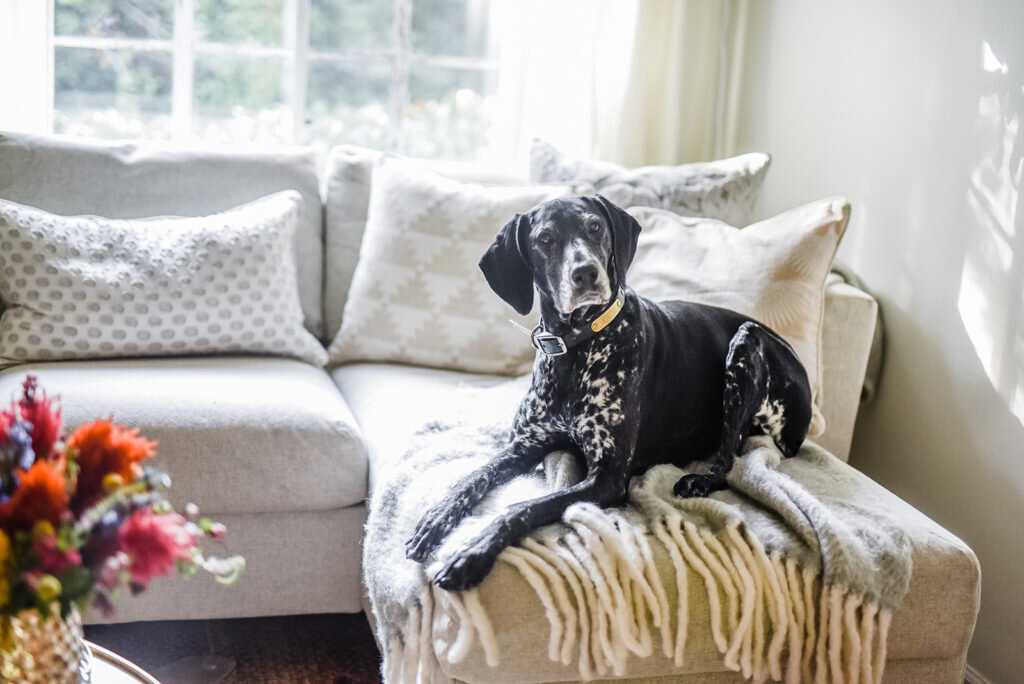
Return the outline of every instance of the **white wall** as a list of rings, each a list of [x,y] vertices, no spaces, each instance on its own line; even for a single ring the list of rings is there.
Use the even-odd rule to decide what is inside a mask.
[[[969,656],[970,665],[995,682],[1021,681],[1024,665],[1024,363],[1024,133],[1024,6],[1020,0],[960,2],[921,0],[843,2],[782,0],[758,4],[749,56],[739,151],[765,150],[775,155],[761,207],[765,215],[827,195],[845,194],[853,204],[852,221],[838,258],[856,269],[881,302],[889,339],[878,401],[861,411],[850,462],[931,516],[969,543],[980,557],[983,580],[982,609]]]

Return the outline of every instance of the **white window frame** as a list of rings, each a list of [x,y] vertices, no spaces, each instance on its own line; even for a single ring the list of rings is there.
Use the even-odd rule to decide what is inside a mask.
[[[391,44],[387,50],[312,50],[310,44],[310,23],[312,0],[284,0],[284,31],[282,47],[243,45],[211,42],[197,43],[194,28],[195,0],[175,0],[173,35],[170,40],[75,36],[59,36],[54,34],[54,0],[46,0],[49,26],[47,45],[49,65],[47,71],[48,89],[46,132],[52,132],[54,80],[53,60],[56,48],[118,49],[159,51],[172,54],[173,65],[171,126],[173,140],[192,139],[194,67],[196,54],[214,54],[247,57],[278,57],[284,59],[283,80],[284,105],[291,116],[284,143],[303,144],[309,67],[316,62],[365,63],[390,64],[392,77],[389,87],[389,151],[404,153],[403,119],[409,96],[410,67],[421,65],[494,73],[498,68],[498,61],[482,58],[423,54],[414,52],[412,45],[412,16],[414,0],[394,0]]]

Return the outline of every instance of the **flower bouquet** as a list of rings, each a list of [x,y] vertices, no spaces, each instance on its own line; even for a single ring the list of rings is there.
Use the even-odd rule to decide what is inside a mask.
[[[105,418],[80,426],[65,438],[59,407],[40,389],[34,376],[26,377],[21,398],[0,411],[0,680],[32,681],[34,672],[50,667],[56,671],[39,675],[39,681],[64,681],[69,671],[77,682],[79,664],[84,658],[79,610],[89,604],[105,615],[112,615],[114,598],[126,587],[134,594],[144,590],[152,578],[169,574],[173,568],[187,577],[200,569],[212,573],[219,582],[233,583],[244,569],[244,559],[238,556],[225,559],[206,557],[198,546],[203,538],[223,539],[225,526],[200,517],[194,504],[187,505],[184,517],[175,512],[165,497],[171,482],[165,474],[143,463],[155,454],[156,443]]]

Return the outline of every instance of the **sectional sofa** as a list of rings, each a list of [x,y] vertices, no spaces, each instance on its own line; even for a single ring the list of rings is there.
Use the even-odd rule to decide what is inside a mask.
[[[412,434],[459,386],[491,382],[488,376],[397,364],[353,363],[326,369],[288,358],[251,356],[184,357],[23,363],[0,370],[0,399],[13,396],[25,374],[36,374],[45,388],[60,395],[67,425],[109,415],[159,441],[158,462],[174,479],[172,496],[179,505],[191,501],[229,527],[225,552],[245,554],[249,569],[240,583],[227,589],[206,581],[156,583],[145,594],[119,603],[119,621],[220,618],[361,611],[364,607],[359,555],[369,496],[373,495],[374,461],[400,454]],[[94,142],[0,133],[0,198],[66,215],[91,214],[115,218],[167,215],[197,216],[221,211],[279,190],[296,189],[305,201],[295,244],[299,293],[307,329],[326,345],[338,329],[347,292],[358,257],[377,152],[344,146],[332,150],[324,166],[311,148],[210,150],[147,144]],[[913,546],[914,572],[910,591],[891,628],[888,671],[891,681],[954,681],[962,672],[978,606],[979,570],[976,558],[963,542],[864,476],[864,501],[887,509],[904,521]],[[847,459],[876,320],[877,302],[860,290],[836,278],[827,288],[823,337],[824,397],[822,408],[829,427],[819,442],[842,460]],[[572,672],[530,656],[530,624],[545,634],[543,611],[521,579],[497,569],[484,600],[500,614],[503,598],[515,594],[522,606],[495,621],[511,642],[501,644],[518,664],[502,670],[503,681],[554,681],[571,678]],[[464,180],[496,184],[515,180],[501,172],[458,164],[430,164],[438,172]],[[691,666],[692,681],[734,681],[711,657]],[[450,671],[454,678],[489,681],[487,666],[472,657]],[[651,677],[671,675],[670,663],[640,665],[636,673]]]

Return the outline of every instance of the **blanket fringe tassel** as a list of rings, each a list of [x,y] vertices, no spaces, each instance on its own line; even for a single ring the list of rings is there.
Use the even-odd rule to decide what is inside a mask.
[[[614,511],[579,505],[572,508],[562,535],[527,539],[521,547],[508,548],[498,559],[514,567],[537,594],[549,625],[548,659],[568,666],[575,661],[581,679],[625,675],[628,655],[647,657],[657,649],[678,667],[685,665],[692,577],[695,573],[707,596],[711,636],[726,666],[754,682],[876,684],[882,681],[891,612],[837,584],[823,584],[816,569],[800,569],[794,560],[767,553],[762,544],[737,522],[715,536],[676,515],[666,514],[649,527]],[[458,632],[443,657],[454,664],[464,659],[477,638],[490,666],[499,664],[497,639],[476,590],[453,594],[430,587],[411,611],[400,643],[392,643],[385,673],[388,682],[449,682],[435,657],[431,636],[439,621],[455,619]],[[654,563],[653,539],[665,549],[674,569],[674,585],[665,587]]]
[[[819,572],[767,551],[741,524],[733,523],[717,536],[676,515],[665,515],[649,527],[614,511],[581,505],[572,508],[561,536],[526,540],[521,547],[508,548],[499,558],[516,569],[539,598],[549,625],[548,658],[567,666],[574,661],[583,680],[625,675],[629,654],[646,657],[658,649],[678,667],[685,666],[692,574],[707,593],[712,637],[726,667],[753,682],[876,684],[882,681],[892,612],[837,585],[822,585]],[[393,637],[384,671],[386,681],[430,684],[449,681],[436,658],[431,634],[454,619],[458,632],[443,656],[454,664],[464,659],[478,639],[488,666],[499,666],[498,639],[475,590],[454,594],[429,587],[412,608],[400,637]],[[674,586],[665,587],[658,573],[650,543],[654,540],[665,548],[674,568]]]

